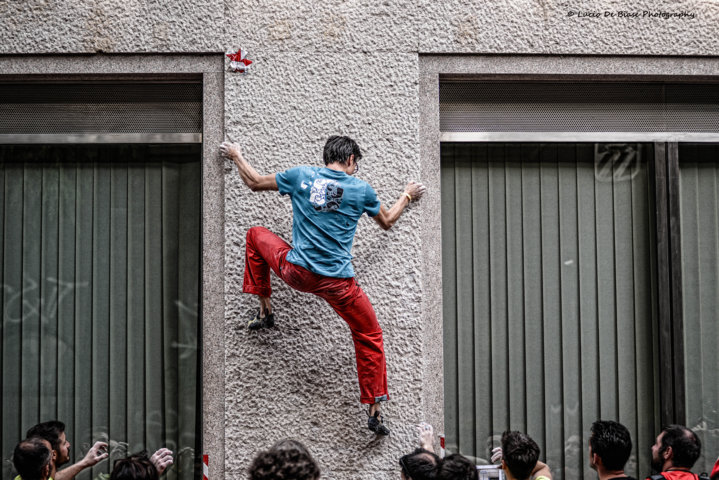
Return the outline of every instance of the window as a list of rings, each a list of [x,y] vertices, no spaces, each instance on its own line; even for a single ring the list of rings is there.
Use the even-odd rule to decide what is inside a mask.
[[[630,428],[635,447],[627,471],[635,476],[649,473],[648,448],[664,423],[683,423],[698,432],[709,457],[717,450],[717,356],[710,348],[717,340],[715,309],[717,262],[716,144],[719,138],[719,87],[714,83],[697,84],[582,82],[575,83],[453,79],[440,80],[440,126],[442,174],[442,226],[446,433],[449,449],[475,456],[481,464],[504,429],[521,429],[536,437],[556,477],[594,477],[586,459],[588,428],[598,418],[619,420]],[[702,457],[694,469],[709,470],[714,459]]]
[[[165,445],[176,452],[175,466],[169,473],[170,478],[198,478],[201,443],[199,334],[200,330],[201,176],[201,84],[117,84],[101,82],[81,85],[0,85],[0,108],[17,119],[0,124],[0,222],[0,243],[3,321],[1,330],[3,457],[9,458],[13,448],[32,424],[51,419],[65,421],[74,459],[79,459],[95,440],[109,441],[111,459],[80,476],[87,479],[109,472],[114,459],[145,448],[153,450]],[[11,466],[5,463],[2,477],[10,477]],[[7,132],[19,124],[25,131]]]
[[[699,434],[708,458],[701,458],[695,469],[710,470],[717,446],[718,358],[715,346],[718,336],[716,303],[719,233],[717,193],[719,148],[710,144],[602,144],[448,143],[442,145],[442,169],[446,424],[448,448],[476,457],[479,463],[487,462],[502,430],[524,430],[538,442],[555,476],[594,478],[586,460],[588,430],[595,419],[615,419],[630,428],[635,447],[626,471],[633,476],[649,474],[649,447],[663,423],[686,423]]]

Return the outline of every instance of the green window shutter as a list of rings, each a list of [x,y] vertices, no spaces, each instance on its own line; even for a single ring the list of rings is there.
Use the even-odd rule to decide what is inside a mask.
[[[1,335],[3,393],[2,400],[2,454],[6,459],[31,425],[54,418],[65,421],[74,459],[79,457],[96,439],[111,443],[111,458],[78,478],[93,478],[112,469],[112,460],[146,448],[152,451],[165,445],[177,454],[169,478],[196,478],[200,442],[198,365],[200,226],[200,146],[192,145],[48,146],[8,146],[0,148],[0,243],[3,317]],[[3,478],[11,478],[10,465],[3,465]]]
[[[656,388],[656,334],[652,319],[652,235],[653,194],[649,188],[647,160],[654,157],[651,144],[454,144],[442,144],[442,214],[446,432],[448,448],[476,458],[478,463],[488,463],[492,446],[498,446],[500,433],[509,429],[525,431],[537,441],[556,478],[595,478],[585,459],[590,424],[597,419],[616,419],[630,428],[636,447],[627,470],[631,474],[645,473],[649,454],[643,446],[651,443],[658,425],[658,396]]]

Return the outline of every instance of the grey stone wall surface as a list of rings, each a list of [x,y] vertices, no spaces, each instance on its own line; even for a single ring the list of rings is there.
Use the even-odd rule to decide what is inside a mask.
[[[488,1],[464,0],[331,0],[324,2],[313,0],[176,0],[7,0],[0,3],[0,54],[127,52],[194,52],[223,51],[232,45],[240,44],[256,54],[263,52],[378,52],[575,54],[626,55],[715,55],[719,50],[719,39],[715,32],[719,13],[719,3],[712,0],[576,0],[518,0]],[[694,18],[643,15],[648,12],[684,12],[695,14]],[[639,18],[623,16],[621,12],[639,13]]]
[[[419,54],[467,54],[709,56],[719,53],[719,2],[694,0],[626,1],[478,0],[352,0],[346,1],[278,0],[9,0],[0,2],[0,54],[19,56],[47,55],[49,72],[57,54],[80,53],[92,54],[225,52],[242,46],[254,63],[246,76],[227,72],[224,79],[226,137],[241,144],[246,157],[262,173],[276,172],[298,164],[321,164],[321,151],[328,134],[352,135],[365,151],[359,176],[372,184],[385,205],[392,205],[409,179],[423,180],[420,158]],[[347,325],[318,298],[292,291],[276,280],[273,299],[279,325],[270,331],[248,332],[244,326],[256,300],[241,293],[245,235],[250,226],[263,225],[290,241],[291,237],[291,206],[288,198],[269,192],[252,193],[242,183],[230,162],[225,162],[225,408],[225,478],[241,478],[255,452],[289,436],[304,441],[315,455],[327,479],[398,479],[397,457],[415,447],[415,424],[428,419],[441,431],[441,357],[440,279],[426,279],[427,264],[441,260],[424,257],[423,241],[437,242],[430,231],[422,231],[422,216],[437,215],[438,195],[408,211],[391,231],[384,232],[365,216],[360,222],[353,251],[357,278],[373,303],[384,332],[391,400],[384,409],[393,435],[378,439],[366,429],[366,416],[360,404],[353,348]],[[641,16],[644,11],[694,13],[694,19]],[[639,18],[605,16],[604,12],[639,12]]]
[[[247,445],[264,446],[288,435],[306,442],[316,454],[328,478],[388,478],[397,476],[397,458],[413,444],[416,423],[426,419],[421,407],[422,349],[420,267],[418,235],[420,210],[412,208],[386,233],[366,216],[360,221],[353,250],[357,279],[373,303],[384,330],[391,400],[385,408],[392,436],[380,439],[366,429],[366,414],[360,405],[353,347],[347,325],[320,299],[293,291],[276,282],[273,296],[278,324],[273,331],[247,332],[244,319],[257,302],[251,296],[241,295],[245,233],[252,225],[264,225],[289,241],[291,237],[291,207],[288,199],[274,192],[251,193],[228,163],[226,208],[227,328],[227,451],[239,453],[227,455],[228,476],[240,471],[255,451]],[[418,130],[417,79],[417,54],[328,53],[318,56],[310,52],[288,53],[257,61],[268,74],[228,75],[226,93],[227,137],[243,145],[245,157],[263,173],[279,171],[299,163],[322,165],[322,149],[328,133],[338,132],[355,137],[365,151],[358,176],[371,182],[385,205],[393,203],[408,180],[420,178],[417,157]]]

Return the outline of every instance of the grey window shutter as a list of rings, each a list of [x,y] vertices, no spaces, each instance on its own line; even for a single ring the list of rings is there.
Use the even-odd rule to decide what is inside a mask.
[[[200,143],[202,138],[202,83],[93,82],[85,83],[53,83],[25,82],[21,83],[0,83],[0,143]]]

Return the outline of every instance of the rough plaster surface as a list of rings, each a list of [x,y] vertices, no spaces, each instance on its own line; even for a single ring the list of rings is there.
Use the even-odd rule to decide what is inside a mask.
[[[384,332],[391,400],[385,408],[392,434],[389,438],[378,439],[366,429],[366,414],[360,405],[353,346],[347,325],[320,299],[292,291],[276,280],[273,294],[278,326],[271,331],[249,332],[245,328],[247,312],[256,307],[254,297],[240,293],[244,266],[244,235],[251,225],[265,225],[288,241],[291,237],[291,208],[289,199],[271,192],[252,193],[243,184],[228,161],[226,173],[226,274],[227,348],[227,452],[227,475],[241,475],[257,448],[263,448],[288,435],[308,443],[329,478],[378,478],[394,478],[397,474],[397,458],[411,447],[416,434],[414,425],[425,419],[421,400],[422,368],[421,272],[418,209],[408,210],[391,231],[385,232],[366,216],[360,221],[353,250],[356,275],[374,305]],[[418,60],[415,54],[326,54],[305,69],[296,68],[313,60],[309,53],[267,57],[250,76],[227,75],[226,88],[227,136],[243,144],[245,156],[262,174],[282,170],[297,164],[321,164],[321,151],[328,134],[339,133],[354,136],[364,150],[359,177],[371,181],[384,204],[391,204],[399,195],[407,181],[418,178]],[[379,68],[364,68],[370,61]]]
[[[224,138],[224,73],[221,67],[215,71],[203,75],[203,210],[203,233],[202,352],[202,427],[204,452],[212,452],[213,461],[210,467],[211,478],[223,478],[225,451],[224,447],[225,417],[225,387],[224,348],[225,344],[224,299],[224,222],[225,218],[224,195],[224,171],[222,162],[217,159],[216,145]]]
[[[411,449],[415,440],[414,423],[427,419],[441,426],[441,298],[438,223],[421,219],[439,212],[438,169],[422,160],[436,158],[437,139],[433,119],[420,131],[420,118],[437,116],[436,108],[421,105],[421,99],[435,99],[436,74],[420,76],[418,53],[539,54],[516,64],[487,56],[467,72],[554,73],[552,55],[586,55],[581,73],[607,73],[605,62],[593,62],[593,55],[712,56],[719,50],[719,36],[715,34],[719,4],[705,1],[527,1],[480,2],[473,0],[317,1],[184,0],[175,2],[135,0],[15,0],[0,2],[0,53],[17,56],[0,60],[6,74],[33,54],[222,52],[242,45],[255,63],[251,75],[224,75],[226,136],[241,143],[249,160],[264,174],[299,164],[320,164],[323,141],[334,132],[354,136],[366,152],[359,176],[373,184],[384,204],[394,202],[406,181],[419,178],[429,183],[430,191],[423,204],[410,210],[390,232],[383,232],[368,218],[361,219],[354,248],[356,276],[373,302],[385,334],[391,402],[385,407],[392,436],[379,440],[366,430],[366,417],[359,403],[353,348],[347,326],[322,301],[275,283],[278,326],[270,331],[249,333],[244,327],[254,299],[241,293],[245,232],[250,226],[262,224],[289,240],[291,236],[290,201],[273,193],[252,193],[243,186],[229,162],[224,164],[225,226],[225,326],[205,333],[225,336],[212,345],[224,345],[225,417],[225,478],[240,478],[255,452],[288,435],[306,442],[319,461],[326,479],[397,479],[397,457]],[[568,17],[569,11],[645,11],[694,12],[694,19]],[[93,72],[113,71],[113,56],[90,57]],[[68,73],[64,57],[52,56],[45,64],[48,73]],[[224,373],[206,365],[206,381]],[[439,68],[439,72],[463,72],[463,65]],[[167,72],[174,69],[172,56],[162,56]],[[145,63],[137,60],[129,70],[143,73]],[[694,61],[685,74],[703,69]]]
[[[719,3],[702,0],[614,0],[595,1],[523,0],[484,2],[472,0],[382,0],[329,0],[321,3],[314,0],[272,1],[244,0],[182,0],[173,2],[156,0],[13,0],[0,3],[0,53],[186,52],[223,51],[232,45],[242,44],[252,52],[377,52],[573,54],[712,55],[719,51],[719,38],[714,31],[719,15]],[[639,11],[694,12],[695,18],[634,18],[604,17],[604,11]],[[602,18],[569,16],[569,11],[601,12]]]

